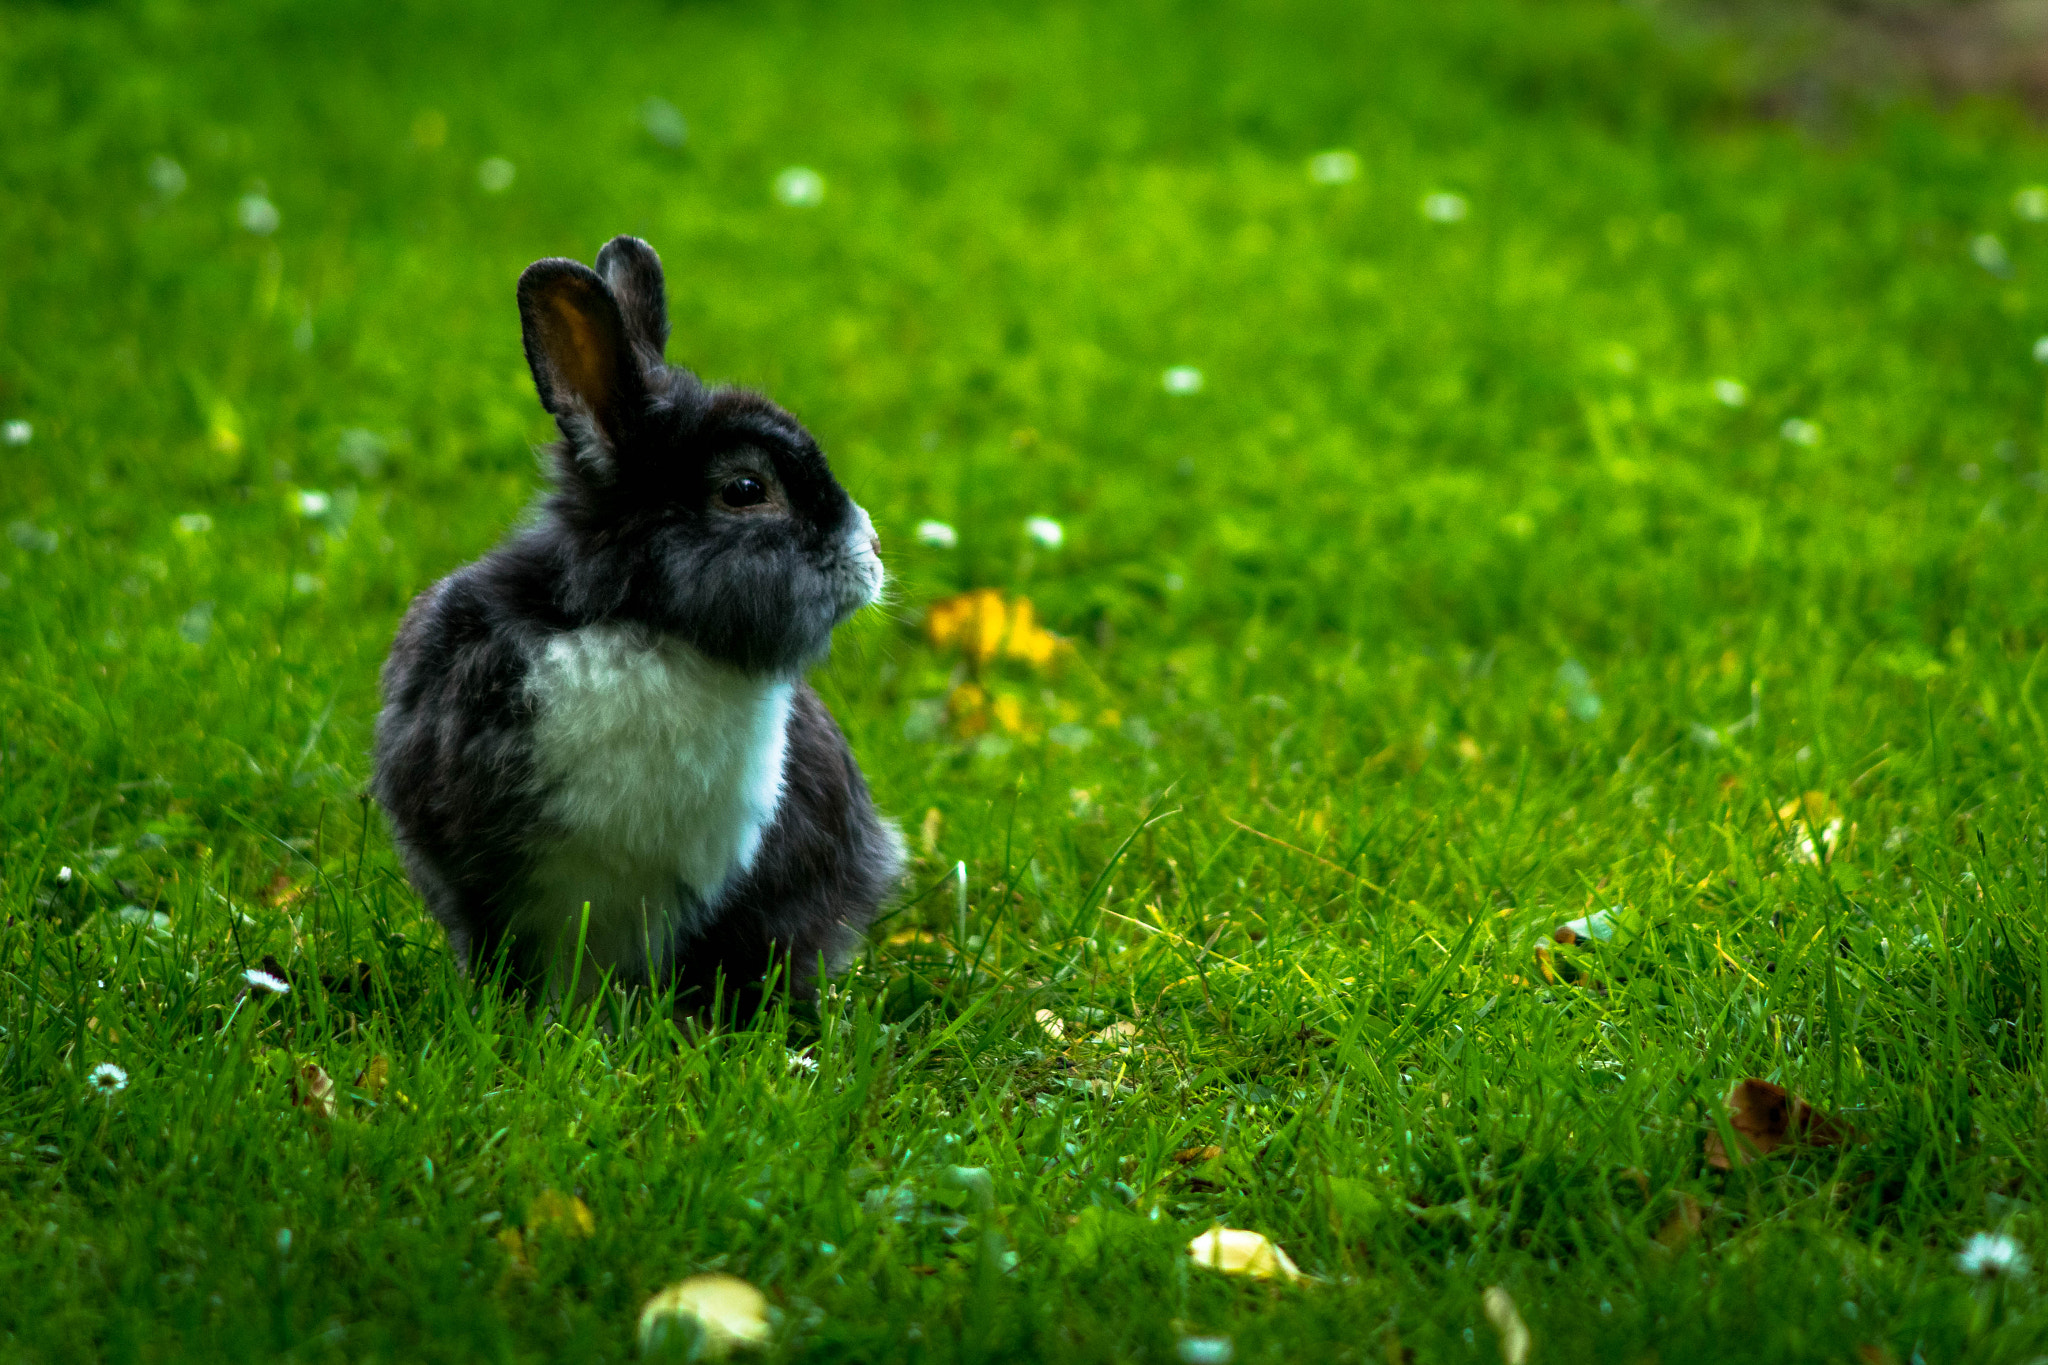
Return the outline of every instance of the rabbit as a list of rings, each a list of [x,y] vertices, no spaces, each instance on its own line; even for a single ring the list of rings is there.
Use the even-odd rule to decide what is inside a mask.
[[[512,980],[559,997],[573,963],[583,994],[603,974],[626,986],[675,987],[679,1008],[703,1008],[723,974],[727,999],[745,999],[778,961],[799,996],[815,991],[817,970],[840,970],[904,867],[902,835],[877,809],[843,734],[803,675],[828,655],[834,627],[881,598],[885,577],[873,522],[836,481],[815,439],[786,411],[754,392],[710,385],[663,359],[669,332],[661,262],[647,242],[621,234],[600,250],[594,270],[569,259],[541,259],[525,269],[516,288],[526,354],[540,400],[561,431],[548,452],[554,487],[528,526],[419,595],[405,615],[382,675],[372,783],[408,872],[464,970],[475,975],[503,959]]]

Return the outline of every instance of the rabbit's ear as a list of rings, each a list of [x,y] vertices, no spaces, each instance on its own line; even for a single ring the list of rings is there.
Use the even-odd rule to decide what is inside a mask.
[[[573,439],[585,434],[573,428],[595,423],[594,435],[616,452],[629,435],[647,401],[646,381],[633,353],[618,301],[599,275],[579,262],[551,257],[534,263],[522,274],[517,290],[525,350],[541,401]]]
[[[669,333],[663,270],[658,255],[646,241],[629,235],[618,235],[601,250],[596,261],[596,271],[610,289],[619,306],[629,338],[644,365],[651,369],[662,366]]]

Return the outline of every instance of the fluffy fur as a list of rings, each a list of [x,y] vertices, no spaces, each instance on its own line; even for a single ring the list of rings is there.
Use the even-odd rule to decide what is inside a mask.
[[[466,965],[503,959],[527,983],[565,969],[581,935],[587,972],[708,994],[722,974],[742,998],[779,955],[799,984],[842,963],[901,871],[902,840],[877,814],[845,740],[801,675],[828,652],[833,626],[878,597],[883,577],[871,522],[833,478],[821,451],[794,418],[755,394],[709,387],[661,359],[668,330],[659,262],[644,242],[619,237],[600,253],[596,272],[564,260],[536,262],[520,280],[519,301],[536,387],[564,435],[552,452],[556,489],[534,524],[421,595],[406,616],[385,669],[374,783],[412,877]]]

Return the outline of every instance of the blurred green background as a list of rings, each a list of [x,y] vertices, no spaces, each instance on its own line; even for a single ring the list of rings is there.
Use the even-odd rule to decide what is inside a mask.
[[[2046,1348],[2031,1287],[1966,1283],[1950,1261],[1965,1231],[2035,1236],[2044,1017],[2042,649],[2048,143],[2028,113],[2043,65],[2026,6],[1739,7],[1512,0],[1455,3],[189,5],[0,5],[0,650],[0,992],[6,996],[0,1285],[24,1357],[619,1358],[643,1294],[718,1257],[771,1290],[789,1354],[1167,1358],[1213,1328],[1245,1359],[1490,1353],[1479,1289],[1514,1283],[1540,1340],[1579,1359],[1723,1359],[1728,1324],[1752,1321],[1775,1359],[2012,1357]],[[909,903],[848,983],[846,1008],[893,1022],[858,1113],[809,1100],[776,1066],[723,1074],[673,1036],[598,1031],[651,1078],[598,1108],[636,1132],[710,1084],[736,1125],[702,1147],[618,1148],[605,1188],[668,1193],[600,1211],[601,1241],[528,1285],[504,1279],[488,1210],[418,1184],[455,1162],[506,1208],[578,1177],[586,1058],[516,1011],[481,1042],[362,792],[379,663],[406,602],[526,514],[549,429],[522,362],[512,284],[531,259],[593,252],[622,230],[651,240],[667,264],[675,362],[766,391],[807,421],[882,531],[895,600],[848,628],[820,684],[918,855]],[[357,1076],[375,1053],[412,1061],[418,1117],[299,1170],[306,1132],[273,1063],[248,1062],[246,1115],[214,1126],[213,1056],[246,967],[265,955],[312,973],[256,1052]],[[1781,1179],[1702,1169],[1699,1136],[1746,1073],[1852,1114],[1878,1145]],[[995,1169],[1016,1270],[1003,1279],[846,1213],[962,1163]],[[925,630],[931,602],[981,587],[1026,600],[1067,645],[1050,665],[965,659]],[[1329,1286],[1280,1301],[1189,1277],[1178,1248],[1213,1217],[1268,1228]],[[1624,969],[1546,981],[1528,947],[1561,920],[1613,905],[1652,946]],[[1049,1050],[1038,1012],[1160,1031],[1135,1061]],[[1137,1213],[1125,1274],[1056,1249],[1091,1207]],[[804,1192],[769,1216],[714,1191],[723,1171],[765,1160]],[[377,1011],[328,1015],[315,969],[365,959],[386,992]],[[366,1261],[277,1260],[277,1220],[376,1246]],[[1191,1181],[1171,1153],[1209,1143],[1288,1157]],[[1654,1251],[1680,1197],[1715,1210],[1702,1244]],[[82,1087],[100,1059],[128,1068],[127,1120]],[[876,1172],[824,1190],[803,1140]],[[491,1104],[525,1106],[511,1141],[479,1149]],[[132,1018],[80,993],[113,979]],[[1042,1140],[1076,1167],[1019,1164]]]

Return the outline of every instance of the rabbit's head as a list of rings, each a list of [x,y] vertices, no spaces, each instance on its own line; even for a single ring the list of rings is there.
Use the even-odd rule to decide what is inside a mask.
[[[872,522],[837,482],[815,440],[789,413],[754,392],[709,386],[663,359],[668,330],[662,267],[650,245],[619,235],[599,252],[595,269],[558,257],[535,262],[517,286],[525,349],[541,400],[563,433],[553,452],[556,492],[548,507],[561,549],[562,599],[575,616],[639,621],[682,638],[713,657],[752,672],[794,673],[825,656],[834,626],[879,597],[884,577]]]

